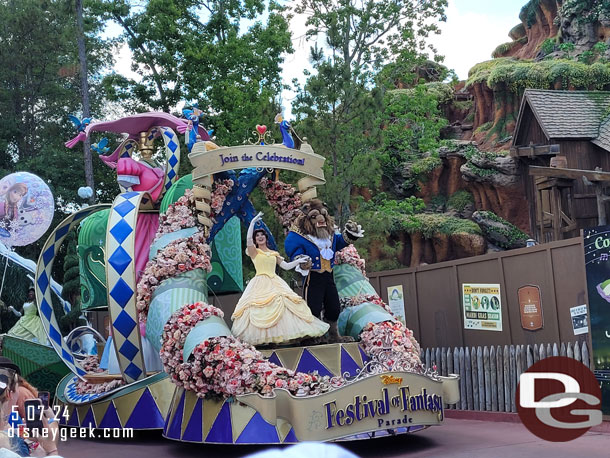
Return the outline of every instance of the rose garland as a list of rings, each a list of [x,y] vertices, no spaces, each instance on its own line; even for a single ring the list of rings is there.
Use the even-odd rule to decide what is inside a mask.
[[[386,311],[391,314],[393,314],[389,306],[385,303],[381,297],[375,294],[371,294],[367,295],[365,294],[361,294],[356,296],[340,298],[340,306],[341,310],[350,307],[356,306],[366,302],[375,304],[381,307]]]
[[[363,330],[360,335],[364,351],[368,355],[374,360],[380,361],[384,359],[383,353],[391,349],[391,355],[393,360],[387,361],[391,366],[420,373],[424,372],[424,368],[419,357],[421,350],[411,331],[399,321],[393,322],[387,321],[380,323],[369,323]]]
[[[278,366],[266,360],[264,356],[251,345],[243,342],[232,336],[210,338],[196,346],[188,361],[183,361],[182,354],[184,343],[189,332],[198,322],[213,315],[222,317],[224,313],[215,307],[200,302],[185,306],[173,314],[165,325],[162,340],[161,357],[165,370],[176,384],[194,392],[200,397],[220,396],[227,397],[249,393],[270,394],[274,388],[285,388],[295,395],[303,396],[322,393],[344,383],[343,379],[297,372]]]
[[[265,177],[260,180],[259,185],[262,189],[268,202],[274,210],[284,228],[288,228],[301,212],[300,209],[302,202],[300,193],[291,185],[278,180],[274,181]]]
[[[212,270],[210,248],[206,243],[204,232],[200,231],[190,237],[177,239],[159,251],[154,259],[148,261],[137,287],[137,307],[140,322],[146,322],[148,310],[153,292],[160,284],[164,280],[189,271],[202,268],[208,272]]]
[[[196,215],[195,200],[193,192],[191,189],[187,189],[182,197],[168,207],[167,211],[159,217],[159,226],[155,236],[155,240],[159,239],[162,235],[175,232],[181,229],[189,228],[195,226],[197,220]]]
[[[348,264],[353,266],[360,270],[364,277],[366,278],[365,260],[360,257],[358,252],[354,245],[350,244],[345,248],[339,251],[335,255],[335,265]]]
[[[120,379],[114,380],[97,384],[78,379],[75,387],[78,394],[103,393],[110,391],[124,384],[124,380]],[[84,370],[90,373],[100,373],[104,372],[99,366],[99,361],[97,356],[87,356],[81,364]]]
[[[212,186],[211,201],[210,205],[211,209],[211,217],[215,216],[219,213],[223,206],[227,196],[230,192],[234,186],[234,181],[231,179],[226,179],[224,180],[214,181]]]

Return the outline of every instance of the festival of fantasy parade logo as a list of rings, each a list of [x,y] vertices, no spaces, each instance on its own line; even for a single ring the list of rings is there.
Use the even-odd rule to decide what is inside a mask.
[[[280,418],[291,424],[299,441],[318,440],[332,440],[377,430],[440,424],[444,418],[444,403],[454,403],[459,401],[459,376],[455,375],[448,377],[434,377],[401,371],[366,376],[331,391],[319,395],[306,397],[296,397],[283,389],[274,389],[270,396],[265,397],[255,394],[237,396],[237,401],[253,408],[270,424],[276,424]]]
[[[387,386],[382,388],[380,397],[371,399],[366,395],[356,395],[353,401],[338,409],[336,400],[324,404],[327,424],[326,429],[337,427],[348,426],[366,419],[377,419],[377,427],[404,426],[412,423],[414,419],[404,412],[426,411],[436,413],[439,421],[443,421],[443,404],[442,397],[434,393],[430,394],[425,387],[417,394],[412,394],[409,386],[400,386],[403,379],[389,375],[384,375],[380,377],[384,385],[398,384],[392,392]],[[392,414],[396,414],[395,418],[380,418]]]

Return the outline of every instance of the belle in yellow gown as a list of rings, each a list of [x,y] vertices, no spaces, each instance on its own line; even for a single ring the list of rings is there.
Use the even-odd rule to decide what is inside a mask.
[[[329,325],[313,316],[305,300],[294,292],[285,281],[275,274],[275,269],[278,264],[287,270],[296,267],[296,263],[285,263],[278,252],[266,249],[266,233],[261,230],[256,231],[255,237],[250,238],[254,224],[259,220],[255,217],[248,232],[248,241],[255,239],[258,247],[249,244],[248,253],[251,257],[256,270],[256,276],[249,282],[240,299],[232,316],[233,322],[232,332],[234,336],[253,345],[284,342],[303,337],[316,337],[324,335],[329,330]]]

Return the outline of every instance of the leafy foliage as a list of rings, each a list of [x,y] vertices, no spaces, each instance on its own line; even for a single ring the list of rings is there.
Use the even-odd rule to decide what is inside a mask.
[[[326,174],[327,182],[323,196],[335,210],[340,223],[349,216],[351,192],[354,186],[374,186],[379,180],[378,164],[374,153],[380,143],[381,138],[379,113],[384,113],[384,93],[386,86],[376,83],[378,75],[384,65],[393,59],[401,64],[387,71],[383,79],[392,83],[403,67],[425,59],[419,55],[426,47],[425,40],[428,35],[438,31],[436,20],[444,20],[445,0],[438,0],[422,3],[409,0],[393,1],[363,1],[301,0],[295,10],[298,14],[307,13],[308,38],[325,38],[324,48],[314,45],[311,50],[311,59],[315,71],[299,91],[293,107],[299,122],[299,127],[310,139],[315,151],[327,157]]]
[[[460,190],[452,194],[447,201],[447,207],[453,208],[459,212],[462,212],[469,204],[473,204],[474,200],[473,195],[469,192],[465,190]]]
[[[494,226],[487,228],[483,228],[485,235],[489,235],[492,231],[503,236],[507,239],[507,243],[499,242],[499,245],[503,248],[510,249],[519,241],[523,241],[529,239],[529,235],[525,233],[509,222],[490,211],[478,211],[478,214],[484,218],[499,223],[501,223],[502,227],[498,226]]]

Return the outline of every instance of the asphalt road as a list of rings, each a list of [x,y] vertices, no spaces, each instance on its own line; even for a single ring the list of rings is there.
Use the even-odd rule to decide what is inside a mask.
[[[502,458],[507,457],[540,458],[550,457],[555,458],[569,457],[574,458],[610,457],[610,433],[588,433],[576,440],[565,443],[554,443],[541,440],[531,434],[520,423],[488,422],[447,418],[442,426],[432,427],[416,433],[378,439],[345,443],[339,444],[362,458],[373,457],[385,458],[402,457],[449,457],[453,458],[480,457]],[[178,458],[201,456],[208,458],[238,458],[264,450],[264,447],[246,446],[217,446],[176,443],[162,438],[158,432],[138,433],[134,439],[126,440],[91,440],[71,439],[59,445],[59,452],[65,458],[118,458],[122,457],[135,458],[171,457]]]

